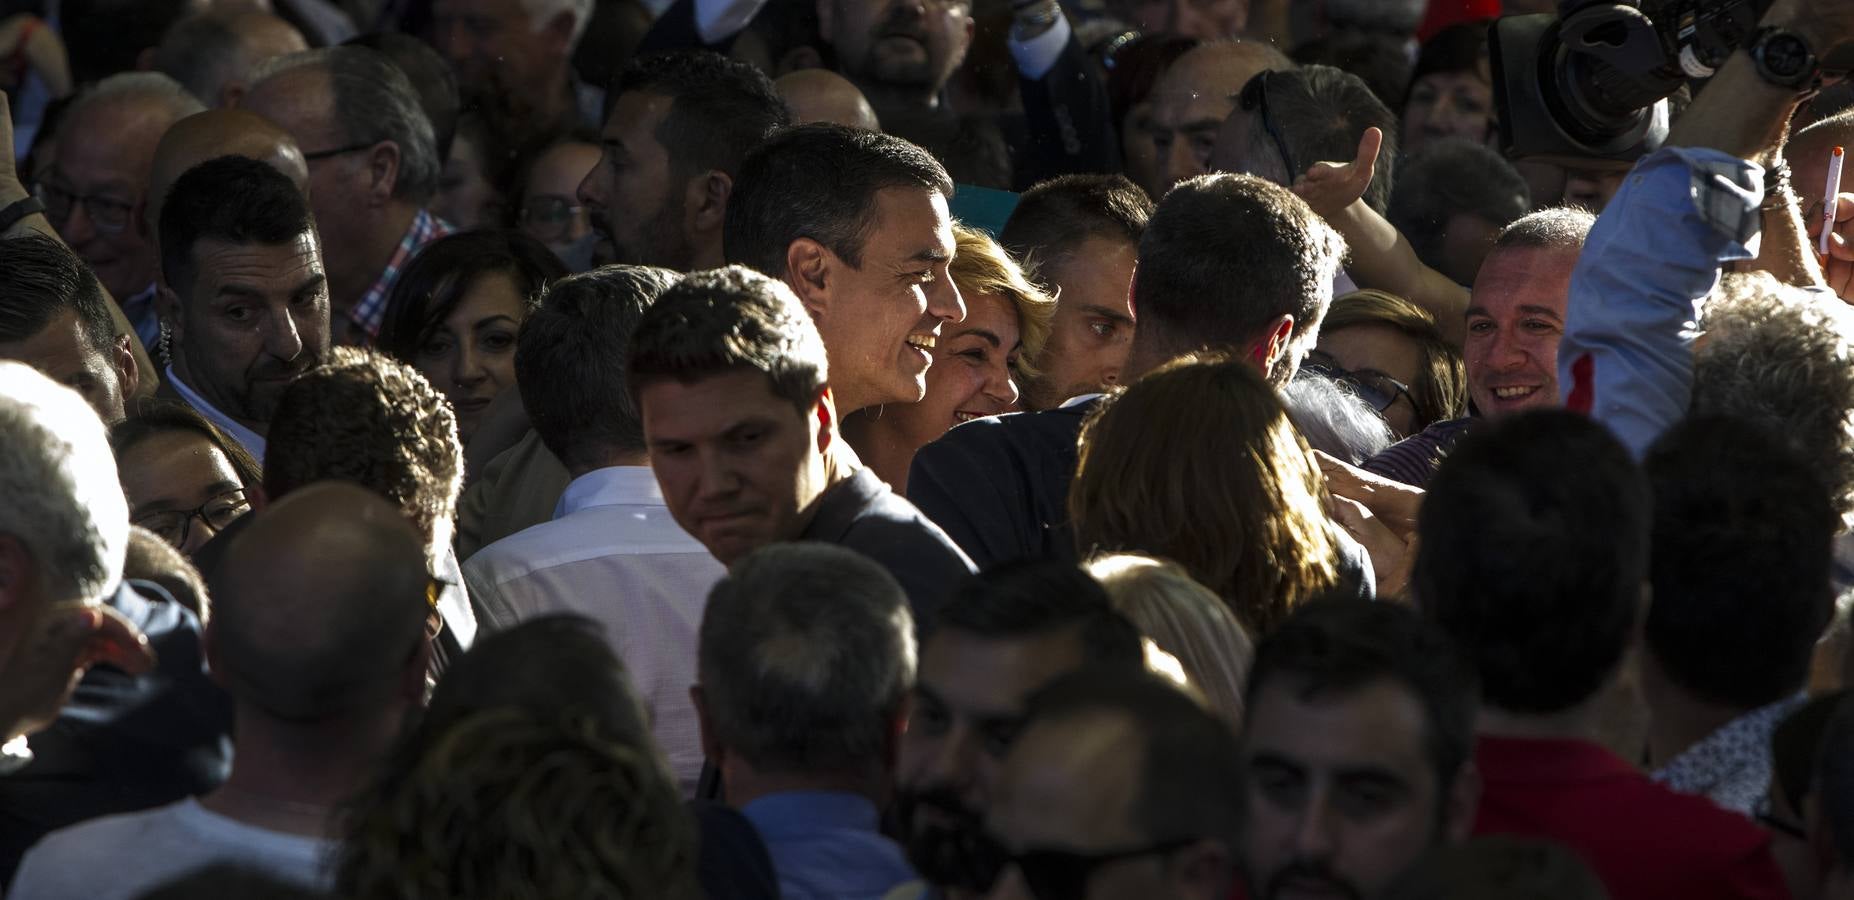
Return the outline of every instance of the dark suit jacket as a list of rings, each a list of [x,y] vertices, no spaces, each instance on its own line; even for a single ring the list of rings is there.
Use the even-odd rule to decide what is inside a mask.
[[[35,758],[25,769],[0,778],[0,883],[9,883],[23,853],[47,833],[91,818],[161,806],[216,788],[230,769],[232,706],[230,698],[205,674],[200,624],[193,614],[152,583],[127,581],[106,602],[145,633],[159,658],[155,671],[134,677],[108,665],[96,665],[84,676],[62,714],[49,728],[28,738]]]
[[[905,498],[896,494],[868,468],[859,468],[852,476],[826,490],[808,527],[798,538],[838,544],[869,557],[890,571],[907,593],[917,623],[928,621],[948,594],[962,580],[975,571],[973,563],[946,534]]]
[[[917,452],[909,474],[908,498],[951,537],[981,569],[1016,559],[1077,559],[1067,512],[1067,493],[1077,465],[1077,442],[1084,419],[1097,403],[1093,400],[1075,406],[975,420],[958,426]]]

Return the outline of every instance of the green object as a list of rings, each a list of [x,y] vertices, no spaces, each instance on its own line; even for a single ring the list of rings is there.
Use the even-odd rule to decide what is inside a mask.
[[[1019,195],[1013,192],[962,184],[956,186],[955,194],[949,205],[951,215],[962,224],[981,230],[996,239],[1018,203]]]

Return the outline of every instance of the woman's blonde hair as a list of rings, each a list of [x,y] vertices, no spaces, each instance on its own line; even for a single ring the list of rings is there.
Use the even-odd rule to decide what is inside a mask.
[[[1321,327],[1322,334],[1330,334],[1353,326],[1378,325],[1397,330],[1417,345],[1421,359],[1417,378],[1408,387],[1419,430],[1433,423],[1461,418],[1467,413],[1467,384],[1464,361],[1459,351],[1445,339],[1431,314],[1402,297],[1379,290],[1359,290],[1334,299]]]
[[[1019,264],[986,232],[961,224],[955,224],[956,254],[949,268],[952,279],[962,294],[968,296],[991,294],[1007,299],[1017,312],[1022,348],[1013,369],[1020,382],[1038,374],[1031,364],[1042,350],[1049,335],[1056,304],[1053,297],[1030,281]]]
[[[1325,483],[1310,451],[1289,419],[1273,388],[1246,362],[1223,357],[1191,355],[1167,364],[1101,404],[1083,427],[1077,472],[1067,499],[1080,555],[1121,551],[1142,552],[1174,560],[1223,599],[1239,622],[1263,635],[1297,605],[1338,586],[1338,537],[1324,511]]]
[[[1115,608],[1132,621],[1141,633],[1178,661],[1192,685],[1200,692],[1209,708],[1235,727],[1242,721],[1245,678],[1253,656],[1253,641],[1216,593],[1193,579],[1183,567],[1171,562],[1137,554],[1113,554],[1095,558],[1086,564],[1087,571],[1103,584]]]

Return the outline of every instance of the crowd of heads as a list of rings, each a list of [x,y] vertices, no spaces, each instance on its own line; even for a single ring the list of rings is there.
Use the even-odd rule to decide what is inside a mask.
[[[1495,3],[1219,0],[741,0],[68,0],[5,5],[0,204],[0,731],[0,879],[11,897],[664,897],[1109,898],[1838,897],[1854,887],[1854,653],[1842,593],[1854,587],[1854,328],[1845,200],[1819,192],[1826,153],[1854,140],[1854,97],[1831,80],[1783,111],[1703,102],[1760,82],[1747,54],[1682,103],[1717,118],[1626,161],[1530,157],[1513,147]],[[1854,25],[1827,0],[1775,0],[1770,22],[1852,45]],[[1618,263],[1617,219],[1638,224],[1661,188],[1682,203]]]

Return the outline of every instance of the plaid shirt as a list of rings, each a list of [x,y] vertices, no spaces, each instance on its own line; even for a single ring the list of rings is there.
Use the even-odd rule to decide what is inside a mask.
[[[382,324],[387,300],[396,281],[406,264],[416,252],[426,244],[452,233],[454,228],[421,208],[381,274],[348,314],[354,329],[365,334],[365,343],[371,344],[378,335]]]

